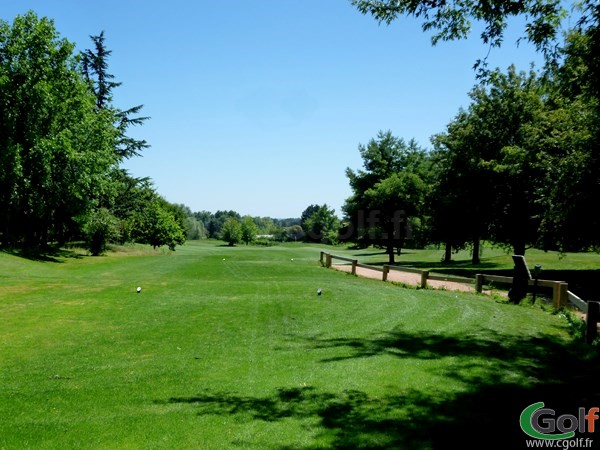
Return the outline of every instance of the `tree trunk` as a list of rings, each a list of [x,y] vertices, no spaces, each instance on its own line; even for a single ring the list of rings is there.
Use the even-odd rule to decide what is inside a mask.
[[[513,243],[513,250],[515,255],[519,255],[524,256],[525,254],[526,248],[526,244],[523,242],[517,242]]]
[[[392,242],[389,242],[387,245],[387,251],[389,259],[388,263],[391,264],[395,264],[395,255],[394,246]]]
[[[451,261],[451,257],[452,247],[450,243],[448,241],[445,245],[445,252],[443,262],[446,263],[450,263]]]
[[[395,246],[394,229],[394,225],[390,220],[385,226],[386,233],[382,236],[386,246],[386,251],[388,255],[389,259],[388,264],[395,264]]]
[[[480,255],[479,257],[480,251],[480,240],[478,237],[473,240],[472,265],[479,264],[480,264]]]

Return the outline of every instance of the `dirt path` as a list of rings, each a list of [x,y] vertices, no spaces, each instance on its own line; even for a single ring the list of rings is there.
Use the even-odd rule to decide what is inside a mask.
[[[466,284],[449,281],[427,280],[428,287],[436,289],[441,289],[466,292],[476,292],[474,284]],[[388,281],[398,282],[413,286],[420,286],[421,282],[421,275],[412,273],[393,270],[388,272]],[[376,270],[357,267],[355,272],[358,276],[382,280],[382,272]],[[331,268],[350,273],[352,269],[351,265],[347,264],[332,264]],[[506,295],[505,291],[489,290],[484,290],[483,293],[491,295],[492,294]]]

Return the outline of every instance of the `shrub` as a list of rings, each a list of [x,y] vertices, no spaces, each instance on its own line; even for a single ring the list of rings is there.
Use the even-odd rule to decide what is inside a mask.
[[[120,239],[119,224],[118,219],[111,214],[105,207],[92,211],[83,227],[86,242],[86,246],[93,256],[99,256],[105,252],[109,243],[118,241]]]

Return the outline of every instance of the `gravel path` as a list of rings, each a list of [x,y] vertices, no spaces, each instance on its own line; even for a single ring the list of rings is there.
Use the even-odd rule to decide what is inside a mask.
[[[427,285],[431,288],[467,292],[476,292],[474,284],[467,284],[450,281],[427,280]],[[421,275],[412,273],[392,270],[388,273],[388,281],[400,282],[412,286],[420,286],[421,282]],[[382,272],[376,270],[357,267],[355,272],[358,276],[382,280]],[[351,265],[347,264],[332,264],[331,268],[350,273],[352,269]],[[483,293],[488,294],[495,294],[506,295],[505,291],[498,291],[484,290]]]

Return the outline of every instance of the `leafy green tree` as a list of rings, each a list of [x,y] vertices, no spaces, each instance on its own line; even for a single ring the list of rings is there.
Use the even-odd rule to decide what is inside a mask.
[[[546,74],[545,79],[537,78],[534,73],[519,73],[512,67],[505,73],[498,71],[491,72],[487,85],[478,86],[471,94],[473,102],[468,111],[461,112],[449,126],[447,132],[436,136],[440,164],[434,189],[437,208],[433,210],[434,228],[446,234],[442,239],[458,246],[469,240],[476,243],[482,235],[499,243],[511,247],[514,253],[523,254],[528,246],[533,245],[546,249],[567,251],[586,250],[600,246],[597,229],[600,223],[589,215],[589,207],[600,194],[600,164],[594,150],[597,146],[599,121],[597,90],[590,67],[592,47],[588,34],[572,31],[563,50],[564,62]],[[469,217],[468,221],[452,219],[452,210],[458,218]]]
[[[269,217],[252,217],[255,223],[258,228],[257,234],[262,235],[270,235],[274,234],[277,227],[273,219]]]
[[[589,207],[600,194],[600,163],[595,151],[599,146],[600,102],[600,8],[595,0],[584,0],[574,5],[569,20],[574,26],[564,43],[560,43],[562,22],[570,14],[559,0],[492,0],[488,2],[462,2],[391,0],[351,0],[361,13],[371,15],[380,22],[390,24],[401,16],[411,16],[422,20],[423,30],[434,32],[432,42],[466,38],[473,22],[483,23],[482,42],[496,48],[502,44],[508,19],[519,15],[526,21],[522,37],[532,43],[546,58],[546,87],[552,92],[543,94],[544,109],[535,112],[539,119],[526,122],[517,138],[521,143],[503,145],[502,155],[492,158],[475,158],[490,162],[486,168],[492,176],[479,186],[485,190],[492,180],[504,176],[515,178],[516,173],[521,172],[521,182],[514,185],[513,192],[525,192],[524,198],[512,198],[508,204],[506,190],[501,193],[506,210],[495,208],[496,212],[520,219],[538,214],[537,241],[546,248],[573,249],[600,248],[597,230],[600,223],[589,215]],[[505,243],[511,238],[516,252],[524,252],[523,241],[531,241],[535,220],[526,220],[524,229],[519,232],[511,222],[485,218],[481,212],[467,212],[466,216],[480,216],[481,229],[459,231],[460,226],[453,226],[450,234],[444,232],[441,217],[451,216],[452,206],[459,201],[450,194],[440,197],[445,184],[450,186],[455,182],[444,180],[443,173],[436,183],[438,202],[430,224],[434,230],[434,239],[446,241],[447,247],[464,245],[471,238],[476,246],[479,236],[488,233]],[[478,61],[475,66],[481,69],[482,80],[492,85],[498,81],[498,73],[486,70],[485,61]],[[471,163],[475,174],[483,174],[485,169]],[[531,176],[532,183],[525,187],[522,181]],[[538,186],[539,179],[544,179],[545,186]]]
[[[11,25],[0,20],[0,161],[0,227],[3,245],[15,245],[45,246],[49,241],[63,242],[77,227],[77,223],[97,206],[97,199],[111,190],[109,172],[118,162],[113,150],[118,135],[112,125],[114,117],[110,111],[97,112],[94,99],[78,65],[78,60],[73,53],[74,45],[59,36],[51,20],[44,18],[40,19],[31,11],[24,15],[16,17]]]
[[[165,201],[157,198],[152,203],[145,208],[142,214],[137,217],[136,229],[137,241],[142,243],[146,243],[156,248],[164,245],[174,252],[176,245],[183,245],[185,242],[185,235],[183,229],[172,212],[165,208]]]
[[[516,2],[512,0],[492,0],[484,2],[474,1],[462,1],[448,2],[443,0],[350,0],[362,14],[371,14],[378,22],[390,24],[400,16],[411,16],[422,20],[422,31],[433,31],[432,44],[436,44],[440,41],[445,41],[468,38],[473,22],[484,23],[484,28],[480,35],[482,42],[492,48],[502,46],[508,19],[515,16],[522,16],[526,20],[523,37],[550,58],[555,57],[555,41],[560,35],[561,23],[567,12],[559,0],[524,0]],[[478,60],[475,67],[485,67],[485,61]],[[594,5],[591,0],[585,2]]]
[[[273,219],[273,223],[274,222],[276,226],[283,227],[290,227],[296,225],[302,225],[302,220],[299,218],[285,218],[283,219]]]
[[[321,208],[321,206],[316,204],[311,204],[302,212],[299,225],[306,231],[305,226],[306,221],[316,212]],[[288,225],[281,225],[285,227]]]
[[[202,226],[205,231],[205,238],[214,238],[215,236],[211,231],[210,227],[211,225],[211,221],[213,217],[212,213],[208,211],[200,211],[192,213],[195,220],[202,224]]]
[[[335,214],[335,210],[329,208],[325,203],[317,208],[305,221],[303,230],[305,233],[305,238],[310,242],[318,242],[326,244],[336,244],[338,241],[338,236],[340,225],[339,220]]]
[[[207,235],[203,223],[199,221],[189,207],[183,204],[172,204],[171,207],[178,221],[184,230],[187,240],[195,240],[206,239]]]
[[[395,263],[394,248],[400,255],[409,231],[407,218],[420,216],[424,195],[426,188],[425,183],[417,174],[403,171],[393,174],[365,191],[364,196],[368,210],[372,213],[377,211],[378,215],[371,215],[375,219],[379,219],[379,223],[372,223],[376,226],[371,232],[377,233],[379,238],[386,247],[390,264]]]
[[[92,211],[83,227],[83,231],[88,249],[93,256],[98,256],[104,253],[108,247],[108,243],[120,241],[120,229],[118,219],[111,214],[106,208],[100,208]]]
[[[241,216],[235,211],[223,211],[219,210],[214,214],[208,211],[202,211],[194,213],[195,218],[202,222],[209,238],[216,239],[220,239],[223,225],[229,217],[235,217],[239,221],[241,220]]]
[[[483,161],[493,160],[497,156],[483,140],[478,138],[479,122],[476,116],[467,111],[461,110],[447,128],[446,132],[436,135],[432,140],[435,150],[432,156],[434,178],[428,197],[430,236],[433,242],[444,243],[446,248],[445,259],[450,259],[452,249],[459,250],[471,245],[472,251],[472,264],[480,264],[480,241],[490,238],[489,230],[493,214],[495,194],[494,175],[490,169]]]
[[[600,250],[600,221],[597,214],[589,214],[600,195],[600,157],[597,150],[600,145],[600,35],[598,24],[600,17],[600,8],[596,2],[591,21],[586,22],[587,28],[580,27],[569,34],[562,49],[562,64],[554,67],[549,76],[552,83],[548,101],[550,107],[542,122],[544,126],[537,129],[537,134],[531,137],[539,152],[543,152],[546,176],[544,181],[547,188],[545,195],[541,200],[544,210],[540,232],[545,247],[565,251]]]
[[[461,111],[445,132],[436,136],[437,158],[441,162],[433,192],[440,205],[432,211],[436,230],[445,229],[444,242],[459,246],[468,240],[474,244],[473,263],[478,262],[478,246],[480,238],[486,238],[511,247],[515,254],[524,254],[528,245],[533,245],[538,239],[539,218],[541,213],[538,198],[544,186],[540,164],[540,153],[536,151],[532,131],[536,130],[545,109],[542,85],[534,73],[517,72],[512,65],[506,73],[495,71],[491,73],[489,85],[475,87],[470,94],[472,102],[467,111]]]
[[[300,225],[293,225],[290,227],[285,228],[287,237],[288,240],[293,241],[299,241],[303,239],[305,235],[304,231]]]
[[[305,239],[305,233],[300,225],[294,225],[287,227],[280,227],[275,230],[273,234],[276,241],[285,242],[293,241],[294,242],[301,241]]]
[[[207,239],[208,235],[203,223],[192,216],[185,217],[184,223],[185,231],[187,240],[198,240]]]
[[[258,232],[258,228],[254,220],[251,216],[245,216],[241,222],[241,241],[248,245],[256,239]]]
[[[174,250],[177,245],[182,245],[186,239],[186,233],[190,231],[186,228],[188,216],[186,208],[181,205],[172,204],[159,196],[148,178],[135,178],[131,176],[123,169],[117,169],[112,172],[111,176],[113,181],[114,195],[108,198],[103,199],[103,203],[119,221],[121,242],[137,242],[151,245],[156,248],[165,245]]]
[[[160,197],[157,193],[158,199],[162,204],[163,209],[164,209],[172,214],[175,220],[182,230],[184,230],[185,235],[186,226],[185,226],[188,215],[189,209],[184,205],[171,203]]]
[[[241,220],[240,214],[232,210],[227,211],[225,210],[219,210],[211,215],[207,228],[209,232],[209,236],[216,239],[221,238],[222,229],[226,221],[231,217],[235,218],[239,223]]]
[[[444,244],[445,249],[443,261],[447,263],[451,261],[453,252],[464,248],[470,240],[467,234],[468,225],[474,223],[465,212],[469,204],[468,199],[464,198],[459,190],[460,183],[453,175],[451,170],[452,162],[449,157],[454,156],[447,152],[434,150],[431,157],[432,165],[432,183],[426,199],[426,209],[428,213],[428,239],[430,243]],[[474,252],[474,263],[479,263],[477,251],[477,260]],[[437,141],[433,140],[435,147]]]
[[[141,217],[144,213],[145,209],[155,201],[157,194],[153,187],[150,179],[146,177],[139,178],[131,176],[126,170],[119,168],[111,172],[113,192],[110,196],[101,199],[101,204],[112,212],[113,215],[118,218],[121,224],[121,243],[132,242],[141,236],[138,225],[142,223]]]
[[[411,218],[421,214],[429,175],[429,165],[426,152],[413,141],[406,142],[402,139],[393,136],[390,131],[380,131],[376,139],[371,139],[367,145],[359,145],[364,170],[353,171],[348,168],[346,172],[353,195],[346,200],[343,208],[346,218],[346,232],[344,238],[366,245],[382,245],[387,248],[390,264],[395,261],[395,248],[401,249],[406,238],[407,226]]]
[[[242,228],[238,218],[230,215],[225,221],[222,227],[221,232],[221,239],[227,242],[229,246],[233,246],[241,241],[242,237]]]

